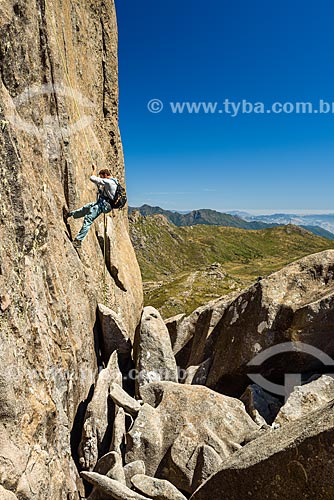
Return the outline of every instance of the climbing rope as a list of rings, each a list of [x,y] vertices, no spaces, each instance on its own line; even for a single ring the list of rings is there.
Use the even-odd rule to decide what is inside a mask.
[[[73,91],[73,87],[67,67],[65,55],[61,47],[57,34],[54,19],[50,10],[48,0],[45,0],[45,11],[49,17],[51,21],[51,28],[57,45],[64,71],[67,81],[68,86],[71,92],[73,101],[75,105],[78,115],[79,119],[82,120],[82,117],[78,103]],[[105,306],[107,302],[106,268],[106,247],[107,225],[107,221],[106,214],[104,214],[104,230],[103,239],[104,237],[103,252],[104,267],[103,276],[103,299]],[[85,129],[86,128],[82,128],[87,147],[91,160],[92,164],[94,164],[94,160],[92,152]]]
[[[103,250],[104,260],[103,282],[103,297],[104,303],[106,306],[107,300],[107,295],[106,276],[106,248],[107,228],[107,218],[105,213],[104,215],[104,237],[103,235],[104,241],[104,246]]]

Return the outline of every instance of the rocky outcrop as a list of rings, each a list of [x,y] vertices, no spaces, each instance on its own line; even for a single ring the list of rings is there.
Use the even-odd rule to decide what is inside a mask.
[[[120,386],[122,383],[122,376],[119,370],[117,358],[117,352],[115,351],[110,358],[108,366],[99,373],[92,399],[87,408],[83,425],[81,441],[79,447],[79,461],[82,469],[92,471],[97,463],[98,457],[106,453],[109,447],[108,440],[110,441],[110,407],[108,399],[112,387],[117,386],[121,390]]]
[[[256,423],[261,426],[266,424],[271,425],[274,421],[281,408],[282,404],[279,399],[266,392],[263,388],[255,384],[248,386],[248,387],[240,399],[245,405],[246,410]]]
[[[334,400],[334,379],[330,376],[324,375],[317,379],[304,385],[295,387],[284,405],[280,410],[275,420],[275,424],[284,425],[289,422],[295,421],[308,414],[308,413],[324,406],[330,401]]]
[[[143,460],[146,467],[146,474],[168,480],[181,490],[190,492],[194,491],[194,476],[199,474],[199,468],[207,471],[208,476],[213,472],[215,463],[219,468],[220,462],[240,448],[246,437],[258,428],[245,411],[243,404],[239,401],[216,393],[204,387],[177,384],[170,382],[161,382],[147,385],[141,388],[142,397],[145,402],[138,415],[133,427],[129,433],[126,454],[126,461]],[[213,468],[210,472],[209,462]]]
[[[161,480],[147,476],[143,474],[139,474],[134,476],[131,480],[132,484],[137,490],[146,495],[150,498],[154,500],[186,500],[186,497],[179,492],[171,483],[165,480]]]
[[[125,413],[124,408],[120,407],[117,411],[113,424],[113,429],[111,443],[110,447],[110,451],[114,451],[120,454],[122,454],[123,441],[126,430]]]
[[[98,315],[102,332],[103,352],[106,359],[108,359],[115,350],[120,354],[126,354],[130,355],[132,348],[131,341],[124,325],[120,317],[112,310],[102,304],[98,304]]]
[[[81,476],[90,483],[99,489],[103,495],[107,497],[111,497],[116,500],[147,500],[148,497],[145,497],[135,492],[130,489],[125,485],[116,480],[111,479],[106,476],[93,472],[82,472]]]
[[[110,452],[103,456],[98,462],[93,472],[102,475],[119,482],[124,485],[126,483],[125,478],[124,470],[122,464],[122,459],[121,455],[115,452]],[[95,485],[91,493],[88,498],[88,500],[104,500],[104,494],[100,488]]]
[[[141,407],[140,403],[128,394],[117,384],[112,384],[110,390],[110,396],[117,405],[123,408],[129,413],[133,414],[137,414]]]
[[[310,414],[313,404],[306,404],[303,418],[260,436],[258,427],[246,412],[243,403],[213,390],[239,395],[246,386],[247,365],[256,353],[287,340],[308,342],[332,357],[334,350],[331,333],[333,328],[334,250],[310,256],[255,284],[242,294],[225,297],[200,308],[189,317],[178,317],[168,322],[170,334],[156,309],[146,307],[142,315],[143,298],[140,273],[129,236],[126,212],[119,211],[96,222],[78,254],[71,243],[81,221],[66,220],[66,212],[95,198],[95,189],[88,180],[92,160],[100,167],[110,166],[114,175],[124,182],[123,154],[118,127],[117,29],[114,0],[48,1],[2,0],[0,11],[0,156],[1,164],[0,187],[0,496],[6,500],[78,500],[88,496],[87,482],[95,486],[88,499],[144,500],[148,498],[181,499],[184,492],[191,494],[200,485],[194,497],[219,498],[220,493],[261,496],[278,491],[283,499],[291,490],[298,500],[309,490],[314,498],[330,498],[333,489],[327,478],[332,476],[333,416],[332,405]],[[263,372],[279,378],[289,361],[275,360]],[[318,368],[319,363],[298,355],[293,366],[304,371]],[[187,384],[178,384],[177,363],[188,370]],[[129,373],[135,362],[137,391]],[[292,421],[287,405],[293,403],[294,394],[282,412]],[[216,264],[209,271],[223,276]],[[133,491],[133,484],[145,494]],[[119,355],[121,372],[115,362]]]
[[[71,241],[79,227],[80,220],[64,224],[63,209],[72,209],[95,199],[95,188],[89,181],[92,157],[98,167],[110,166],[114,174],[124,181],[123,152],[118,128],[117,27],[113,0],[69,2],[51,1],[3,0],[1,4],[0,29],[0,161],[1,165],[0,186],[0,353],[1,379],[6,390],[0,392],[0,484],[26,500],[63,500],[83,496],[82,484],[73,459],[80,439],[82,419],[98,374],[94,335],[97,303],[103,302],[120,316],[129,335],[133,337],[140,318],[142,306],[142,291],[140,273],[128,235],[126,213],[120,211],[108,219],[108,236],[113,244],[113,257],[119,276],[129,275],[124,290],[120,288],[111,273],[107,270],[104,283],[104,265],[102,252],[93,227],[84,243],[81,261],[72,245]]]
[[[186,339],[181,351],[186,352],[186,358],[182,357],[185,368],[201,365],[205,360],[211,365],[204,383],[209,387],[220,392],[239,397],[249,384],[248,374],[254,371],[249,365],[259,353],[269,348],[285,342],[301,342],[316,348],[330,357],[334,357],[334,343],[332,337],[334,322],[334,250],[328,250],[308,256],[259,281],[240,294],[227,297],[197,310],[187,318],[181,318],[175,325],[175,320],[167,322],[174,338]],[[262,376],[270,376],[272,381],[277,381],[290,372],[289,367],[293,366],[296,372],[311,372],[323,370],[323,361],[295,348],[295,352],[273,357],[261,366]]]
[[[101,247],[105,254],[106,265],[110,279],[106,285],[106,292],[111,304],[110,307],[121,321],[121,329],[127,333],[131,342],[133,342],[136,329],[139,322],[141,313],[143,306],[143,292],[140,269],[137,263],[136,256],[129,235],[128,222],[125,211],[123,217],[119,217],[116,210],[111,216],[107,217],[106,238],[106,247],[104,248],[103,240],[104,234],[104,228],[102,219],[97,225],[97,234]]]
[[[309,499],[332,500],[334,491],[333,486],[334,463],[331,457],[334,444],[334,415],[332,402],[325,407],[309,414],[298,421],[290,423],[279,429],[267,432],[262,436],[246,445],[229,460],[223,466],[220,471],[207,480],[192,496],[190,500],[206,500],[210,498],[220,498],[223,491],[224,500],[238,500],[242,498],[251,498],[255,500],[269,500],[273,498],[297,500]]]
[[[146,471],[145,464],[142,460],[139,460],[132,462],[124,466],[124,472],[126,481],[126,485],[130,488],[132,487],[132,483],[131,480],[133,476],[140,474],[145,474]]]
[[[212,301],[198,308],[188,316],[183,314],[167,319],[165,323],[168,329],[170,335],[174,353],[178,364],[182,368],[200,364],[212,355],[214,345],[215,337],[211,335],[215,327],[221,318],[226,308],[237,294],[233,293],[229,295]]]
[[[334,343],[332,337],[334,322],[334,250],[330,250],[317,254],[311,255],[287,266],[281,270],[260,281],[242,294],[227,308],[216,328],[217,341],[214,348],[215,352],[207,383],[209,387],[229,393],[236,393],[243,388],[249,369],[247,365],[255,357],[257,353],[277,344],[289,341],[300,341],[317,348],[329,356],[334,356]],[[305,372],[323,368],[322,361],[303,353],[285,354],[272,359],[261,369],[264,376],[278,377],[290,372],[289,367],[294,366],[294,371]]]
[[[163,380],[177,382],[178,380],[178,375],[176,363],[173,353],[170,339],[168,331],[158,311],[152,307],[145,307],[142,316],[140,326],[135,340],[134,353],[134,357],[136,368],[136,391],[139,396],[143,387],[150,382],[163,381]]]

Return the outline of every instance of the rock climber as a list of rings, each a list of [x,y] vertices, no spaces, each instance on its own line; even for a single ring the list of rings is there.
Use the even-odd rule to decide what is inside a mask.
[[[112,201],[115,195],[117,187],[117,181],[111,177],[111,173],[109,169],[100,170],[98,176],[96,176],[96,167],[93,163],[92,168],[92,174],[90,179],[98,188],[97,201],[89,203],[78,209],[67,213],[66,220],[71,217],[75,219],[84,217],[84,221],[80,230],[73,242],[74,248],[80,248],[82,243],[95,219],[103,213],[109,213],[112,209]]]

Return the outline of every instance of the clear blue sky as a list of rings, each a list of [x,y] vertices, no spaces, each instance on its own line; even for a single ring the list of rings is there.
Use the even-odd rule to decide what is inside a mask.
[[[259,114],[231,116],[224,114],[172,114],[168,103],[178,101],[209,101],[222,103],[227,98],[231,101],[263,101],[268,108],[276,101],[311,101],[317,107],[319,99],[334,102],[334,35],[333,31],[334,5],[332,0],[282,0],[275,2],[264,0],[170,0],[164,3],[157,0],[116,0],[119,32],[120,125],[125,154],[127,186],[130,204],[135,207],[145,203],[171,209],[183,210],[200,208],[287,211],[300,209],[317,210],[334,210],[334,114],[290,115]],[[155,97],[164,102],[162,113],[149,113],[146,103]]]

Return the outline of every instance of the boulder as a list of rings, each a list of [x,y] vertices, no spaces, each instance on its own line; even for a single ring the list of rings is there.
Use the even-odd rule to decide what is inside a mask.
[[[17,499],[16,495],[12,492],[8,490],[7,490],[0,485],[0,496],[1,500],[17,500]]]
[[[261,426],[266,424],[271,425],[274,421],[282,405],[279,399],[276,398],[262,389],[261,387],[256,384],[251,384],[240,398],[245,405],[246,410],[256,423]]]
[[[327,406],[306,415],[297,421],[288,423],[283,427],[263,433],[261,437],[247,444],[233,456],[224,463],[220,471],[211,477],[192,495],[191,500],[203,500],[223,498],[227,500],[237,500],[249,498],[256,500],[286,499],[293,500],[315,499],[320,500],[332,500],[334,496],[334,461],[333,457],[334,437],[334,400],[326,405]]]
[[[139,460],[129,463],[124,466],[124,471],[126,483],[126,485],[130,488],[132,487],[132,483],[131,480],[133,476],[140,474],[145,474],[146,471],[145,464],[142,460]]]
[[[208,387],[226,394],[240,396],[248,384],[248,375],[252,370],[249,364],[258,353],[282,343],[291,342],[292,346],[298,342],[314,347],[330,357],[334,356],[334,339],[333,335],[334,313],[334,250],[328,250],[301,259],[285,267],[281,270],[259,281],[242,293],[225,308],[221,318],[212,332],[211,337],[214,341],[209,352],[214,353],[213,360],[206,383]],[[285,353],[274,357],[274,353],[261,367],[261,374],[265,377],[270,376],[272,380],[277,380],[290,373],[293,366],[293,372],[311,372],[323,370],[323,360],[319,354],[311,356],[303,350],[290,348],[291,353]]]
[[[78,451],[79,455],[79,459],[82,469],[89,470],[93,470],[99,457],[109,450],[111,436],[111,432],[109,418],[110,409],[108,405],[108,397],[111,387],[117,387],[121,390],[118,384],[122,384],[122,375],[118,368],[117,353],[116,350],[111,356],[107,367],[100,372],[96,384],[92,400],[88,405],[85,415],[81,440]]]
[[[199,365],[197,366],[190,366],[183,372],[179,369],[179,373],[183,375],[182,379],[179,381],[186,384],[199,385],[205,385],[208,374],[209,373],[212,361],[212,358],[208,358]]]
[[[141,394],[141,388],[151,382],[164,380],[178,382],[178,375],[176,363],[174,356],[168,331],[158,311],[152,307],[145,307],[143,311],[140,327],[138,330],[135,341],[134,357],[136,368],[136,391],[138,395]]]
[[[108,359],[113,352],[116,351],[120,354],[130,354],[132,347],[128,333],[120,317],[112,310],[102,304],[98,304],[98,314],[102,332],[103,346],[104,356]]]
[[[125,477],[121,455],[115,452],[110,452],[102,457],[98,462],[95,467],[94,472],[102,475],[119,482],[122,484],[126,484]],[[93,490],[89,496],[87,500],[104,500],[104,495],[100,488],[94,486]]]
[[[275,420],[275,424],[284,425],[289,422],[296,420],[306,415],[310,412],[320,408],[330,401],[334,399],[334,379],[330,376],[324,375],[317,379],[304,385],[295,387],[284,406],[280,410]]]
[[[198,478],[207,476],[204,470],[208,470],[208,464],[214,462],[219,463],[240,448],[249,435],[259,428],[246,413],[243,403],[235,399],[218,394],[203,386],[196,386],[184,385],[168,382],[147,384],[142,389],[142,396],[145,403],[140,410],[133,427],[128,434],[126,453],[126,463],[136,460],[144,460],[147,475],[169,480],[174,485],[181,490],[190,492],[194,491],[194,479],[198,485]]]
[[[122,457],[119,453],[112,451],[100,458],[94,470],[94,472],[101,474],[125,484],[125,477],[123,469]]]
[[[117,384],[111,384],[110,388],[110,392],[109,394],[115,404],[123,408],[127,412],[136,415],[141,407],[140,402],[134,399]]]
[[[223,460],[219,454],[210,446],[204,444],[200,446],[198,450],[198,454],[196,466],[193,477],[192,485],[192,489],[195,490],[209,478],[213,474],[217,472],[220,468],[222,464]]]
[[[150,498],[154,500],[187,500],[185,496],[172,484],[168,481],[150,477],[143,474],[139,474],[132,477],[131,481],[134,487],[142,493]]]
[[[114,420],[113,427],[112,438],[111,440],[110,451],[114,451],[122,455],[123,441],[126,431],[125,412],[123,407],[117,409],[118,410]]]
[[[178,366],[184,368],[193,365],[199,365],[211,355],[214,340],[211,336],[212,331],[222,316],[226,308],[237,294],[233,293],[212,301],[198,308],[188,316],[180,315],[170,318],[166,320],[166,325],[169,331],[172,342],[174,352]]]
[[[116,500],[147,500],[148,498],[141,495],[128,488],[127,486],[115,480],[109,478],[103,475],[93,472],[81,472],[81,477],[91,484],[99,489],[104,496],[110,497]]]
[[[186,342],[181,338],[180,340],[180,325],[185,317],[186,317],[186,313],[182,313],[175,316],[168,318],[165,322],[167,328],[170,336],[173,352],[175,354],[184,346]],[[186,336],[189,333],[186,331]]]

